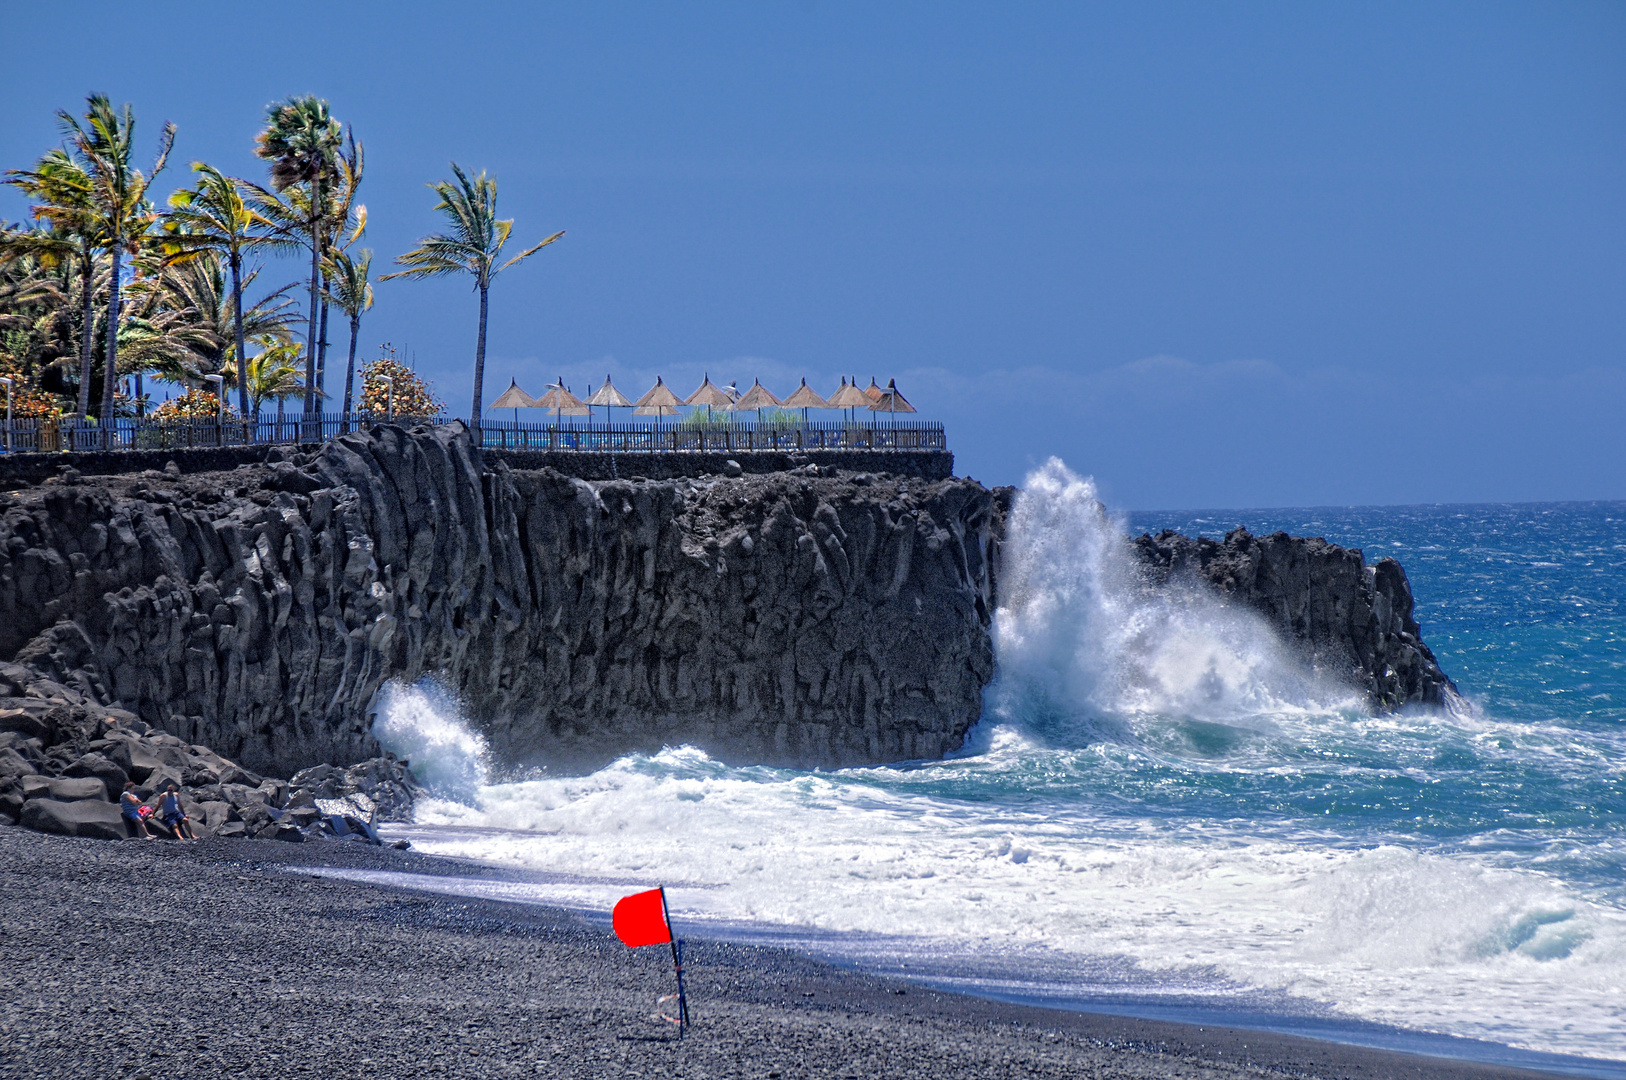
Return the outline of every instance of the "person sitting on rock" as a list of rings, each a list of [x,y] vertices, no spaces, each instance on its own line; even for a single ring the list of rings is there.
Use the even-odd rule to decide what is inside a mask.
[[[179,798],[177,785],[171,782],[164,795],[160,798],[158,813],[161,821],[178,839],[198,839],[189,824],[189,818],[182,807]]]
[[[120,800],[121,812],[128,831],[146,840],[156,839],[147,828],[144,816],[141,812],[143,808],[143,801],[136,792],[136,785],[134,781],[126,781]]]

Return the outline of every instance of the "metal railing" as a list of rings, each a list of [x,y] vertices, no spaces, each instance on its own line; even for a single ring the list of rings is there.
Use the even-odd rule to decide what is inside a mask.
[[[892,426],[834,423],[810,423],[791,426],[745,422],[721,425],[605,423],[565,426],[484,422],[481,430],[483,446],[496,449],[602,453],[795,451],[815,449],[946,450],[946,438],[941,422],[913,422]]]
[[[946,450],[946,438],[942,423],[913,421],[900,424],[816,422],[788,426],[747,421],[697,424],[681,420],[650,423],[523,423],[486,419],[480,429],[482,446],[494,449],[604,453],[712,451],[737,452],[824,449],[899,450]],[[145,418],[120,418],[110,425],[70,417],[0,421],[0,453],[60,453],[139,449],[168,449],[316,443],[386,422],[384,414],[326,414],[310,417],[298,412],[237,419],[199,419],[161,423]],[[404,425],[449,423],[453,417],[396,417]]]

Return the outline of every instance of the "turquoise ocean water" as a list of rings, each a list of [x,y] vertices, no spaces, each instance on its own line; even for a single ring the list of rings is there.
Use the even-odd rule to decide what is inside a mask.
[[[1189,1019],[1222,1020],[1434,1052],[1496,1057],[1495,1047],[1592,1059],[1595,1075],[1626,1075],[1626,1015],[1626,503],[1103,514],[1090,481],[1053,462],[1027,479],[1013,526],[995,635],[1001,671],[965,751],[951,760],[822,773],[726,766],[689,747],[624,759],[588,777],[502,777],[486,770],[480,740],[432,688],[394,688],[378,723],[384,742],[411,757],[440,793],[403,832],[424,850],[492,861],[530,874],[507,895],[599,910],[632,885],[669,884],[676,918],[735,938],[795,944],[858,966],[1007,998]],[[1463,694],[1450,712],[1375,715],[1248,615],[1195,593],[1151,594],[1138,587],[1120,537],[1165,528],[1217,537],[1234,526],[1315,536],[1401,560],[1413,584],[1424,636]],[[1574,1060],[1502,1057],[1568,1067]]]

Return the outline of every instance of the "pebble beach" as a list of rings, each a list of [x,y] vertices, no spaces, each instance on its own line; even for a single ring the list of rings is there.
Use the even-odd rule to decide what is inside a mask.
[[[11,989],[0,1004],[0,1077],[208,1078],[379,1077],[1196,1077],[1529,1077],[1535,1073],[1244,1031],[1037,1009],[981,1000],[853,973],[782,950],[695,940],[686,957],[693,1025],[682,1040],[656,1015],[658,997],[671,990],[669,957],[662,949],[627,950],[604,928],[561,909],[429,895],[322,876],[325,869],[383,869],[435,874],[480,874],[479,866],[356,844],[225,840],[111,843],[0,828],[0,883],[9,899],[0,946]]]

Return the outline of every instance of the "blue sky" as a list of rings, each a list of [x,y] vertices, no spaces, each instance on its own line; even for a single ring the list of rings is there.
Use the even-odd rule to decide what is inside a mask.
[[[735,5],[328,5],[310,20],[239,5],[34,5],[9,9],[6,107],[0,111],[0,166],[26,166],[56,139],[52,113],[96,90],[135,104],[146,143],[166,118],[181,128],[166,189],[184,181],[193,158],[260,180],[251,144],[269,101],[297,92],[324,95],[367,147],[368,245],[384,264],[435,225],[425,182],[448,174],[447,161],[492,171],[519,244],[565,228],[566,237],[495,283],[489,342],[488,401],[514,377],[534,395],[559,374],[580,393],[610,372],[627,392],[642,392],[658,372],[685,394],[705,373],[788,393],[801,377],[828,393],[842,374],[896,380],[924,414],[946,422],[961,474],[1009,484],[1051,454],[1096,477],[1115,506],[1135,508],[1626,498],[1626,13],[1620,4],[846,5],[817,2]],[[465,283],[386,282],[362,328],[363,357],[395,342],[458,411],[467,410],[477,302]],[[66,52],[88,29],[117,48]],[[299,266],[275,261],[261,281],[294,280]],[[0,192],[0,218],[20,219],[25,203]]]

